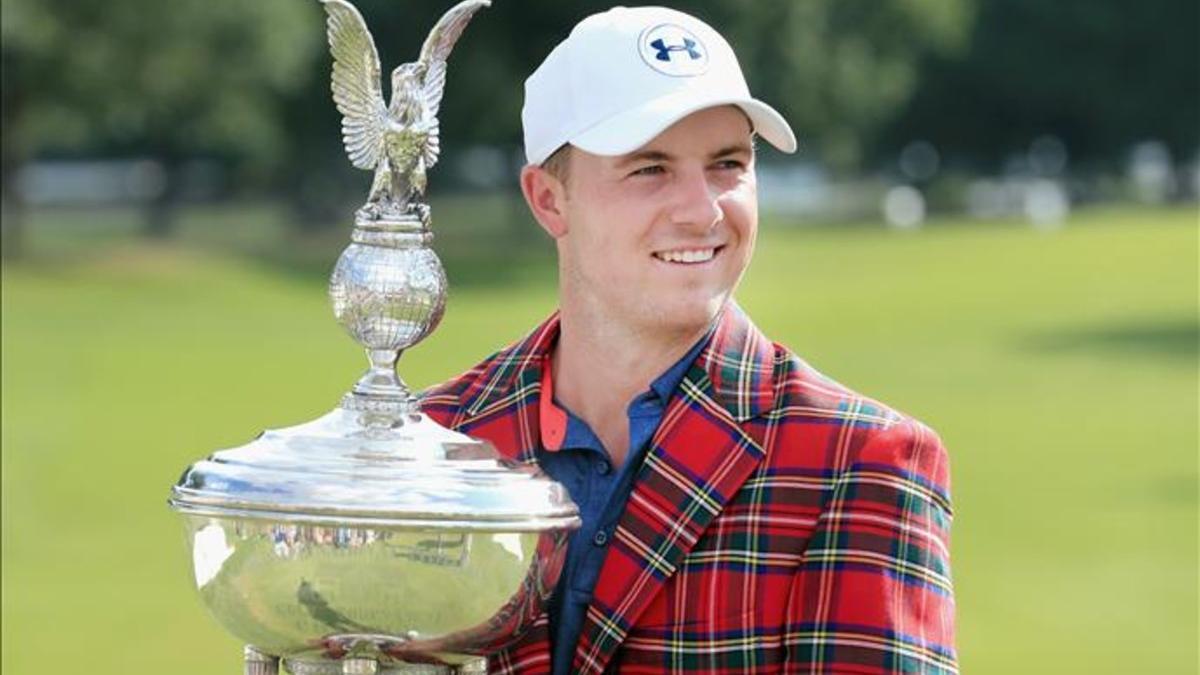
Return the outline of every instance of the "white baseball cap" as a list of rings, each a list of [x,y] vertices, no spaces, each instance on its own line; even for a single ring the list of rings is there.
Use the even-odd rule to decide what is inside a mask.
[[[737,105],[750,119],[756,133],[781,151],[792,153],[798,148],[795,135],[783,117],[771,107],[751,96],[734,52],[722,36],[705,23],[685,13],[662,7],[617,7],[581,20],[566,39],[557,45],[525,83],[525,98],[522,117],[527,162],[539,165],[567,142],[595,155],[619,155],[632,152],[687,115],[713,106]]]

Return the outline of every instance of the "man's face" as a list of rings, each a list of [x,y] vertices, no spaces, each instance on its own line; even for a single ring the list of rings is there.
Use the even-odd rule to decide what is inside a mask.
[[[594,155],[572,147],[564,210],[566,230],[558,239],[564,303],[583,303],[582,308],[631,329],[656,334],[694,331],[706,327],[731,295],[751,258],[757,229],[757,200],[751,127],[745,115],[734,106],[702,110],[682,119],[635,152],[615,157]]]

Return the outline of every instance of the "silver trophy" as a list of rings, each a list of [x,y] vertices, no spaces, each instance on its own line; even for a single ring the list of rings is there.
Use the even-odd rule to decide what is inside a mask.
[[[394,370],[398,357],[436,328],[444,310],[447,282],[439,259],[430,247],[429,208],[423,201],[426,173],[439,157],[437,113],[445,81],[447,56],[473,14],[489,0],[466,0],[448,11],[429,34],[418,60],[393,70],[391,104],[383,105],[378,54],[360,13],[345,0],[321,0],[328,15],[327,29],[333,60],[332,91],[342,118],[343,139],[353,165],[376,172],[366,204],[356,212],[352,242],[337,260],[329,290],[338,321],[366,351],[370,366],[335,410],[311,422],[263,433],[247,445],[219,452],[189,467],[172,490],[169,504],[183,516],[196,587],[206,606],[229,632],[245,643],[245,674],[276,675],[281,665],[295,675],[484,672],[484,655],[514,640],[541,613],[562,571],[569,532],[579,526],[578,512],[561,486],[534,472],[500,462],[492,446],[444,428],[421,413],[417,401]]]

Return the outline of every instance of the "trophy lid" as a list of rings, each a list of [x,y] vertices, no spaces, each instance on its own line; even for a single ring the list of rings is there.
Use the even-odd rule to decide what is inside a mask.
[[[500,459],[491,445],[444,428],[417,411],[385,428],[363,425],[357,412],[341,407],[302,426],[266,431],[245,446],[221,451],[189,467],[171,491],[170,505],[178,511],[189,514],[351,527],[384,527],[438,530],[531,531],[577,527],[579,514],[563,487],[530,468],[517,467]]]

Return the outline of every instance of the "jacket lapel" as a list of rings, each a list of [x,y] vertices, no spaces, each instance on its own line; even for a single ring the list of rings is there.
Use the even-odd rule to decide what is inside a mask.
[[[638,473],[634,487],[607,554],[585,620],[574,661],[574,672],[602,672],[637,620],[711,522],[759,464],[764,454],[761,444],[744,429],[744,423],[772,407],[774,348],[732,302],[722,314],[707,346],[689,370],[668,407]]]

